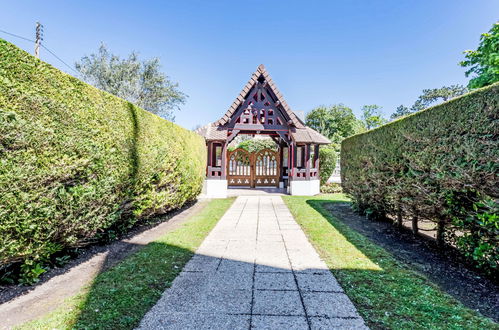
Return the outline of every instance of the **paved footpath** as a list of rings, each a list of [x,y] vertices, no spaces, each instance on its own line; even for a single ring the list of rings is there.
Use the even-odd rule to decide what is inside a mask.
[[[169,289],[165,291],[162,297],[143,319],[139,328],[144,329],[308,329],[367,329],[362,319],[351,302],[310,243],[282,200],[280,196],[240,196],[210,233]]]

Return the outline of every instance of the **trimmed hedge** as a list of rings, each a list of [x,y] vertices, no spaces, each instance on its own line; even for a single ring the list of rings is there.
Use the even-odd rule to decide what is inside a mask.
[[[175,209],[192,200],[200,193],[204,176],[206,151],[202,137],[112,95],[97,89],[37,59],[0,38],[0,270],[13,263],[24,262],[27,271],[39,262],[43,265],[53,254],[67,247],[77,247],[96,241],[103,232],[124,232],[140,220]]]
[[[490,272],[499,269],[499,217],[498,213],[499,179],[499,84],[495,84],[403,118],[373,130],[345,139],[342,144],[341,153],[342,185],[360,211],[382,217],[390,215],[400,224],[404,218],[411,218],[417,232],[417,220],[426,219],[436,222],[437,240],[440,244],[448,243],[456,247],[479,266]]]

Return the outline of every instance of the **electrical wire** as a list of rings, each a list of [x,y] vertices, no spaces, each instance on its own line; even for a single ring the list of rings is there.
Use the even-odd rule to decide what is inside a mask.
[[[0,32],[2,32],[9,35],[22,39],[27,41],[34,42],[36,41],[34,40],[32,40],[18,35],[5,31],[0,29]]]
[[[79,75],[80,73],[70,66],[59,57],[53,52],[45,46],[42,43],[41,46],[42,47],[50,53],[61,62],[74,72],[77,74],[75,75]]]
[[[73,68],[64,61],[52,51],[44,45],[45,44],[40,43],[40,46],[46,50],[57,59],[61,62],[67,67],[79,76],[81,74]],[[32,40],[28,38],[23,37],[0,29],[0,32],[28,41],[33,42],[37,42],[34,40]]]

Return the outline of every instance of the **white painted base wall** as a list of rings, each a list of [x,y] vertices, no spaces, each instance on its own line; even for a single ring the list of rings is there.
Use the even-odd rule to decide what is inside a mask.
[[[205,179],[202,192],[203,197],[208,198],[227,198],[228,181],[227,180],[215,179]]]
[[[318,180],[293,180],[295,181],[290,181],[289,184],[288,193],[291,195],[312,196],[320,193],[320,181]]]

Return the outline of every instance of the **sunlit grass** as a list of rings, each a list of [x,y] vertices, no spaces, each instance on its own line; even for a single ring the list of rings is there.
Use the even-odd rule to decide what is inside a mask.
[[[284,196],[283,198],[297,221],[302,227],[310,240],[338,280],[369,326],[376,329],[388,328],[395,329],[498,329],[499,325],[464,306],[458,301],[441,290],[409,265],[398,260],[388,252],[334,217],[324,206],[326,203],[347,202],[347,198],[341,194],[335,194],[312,197]]]

